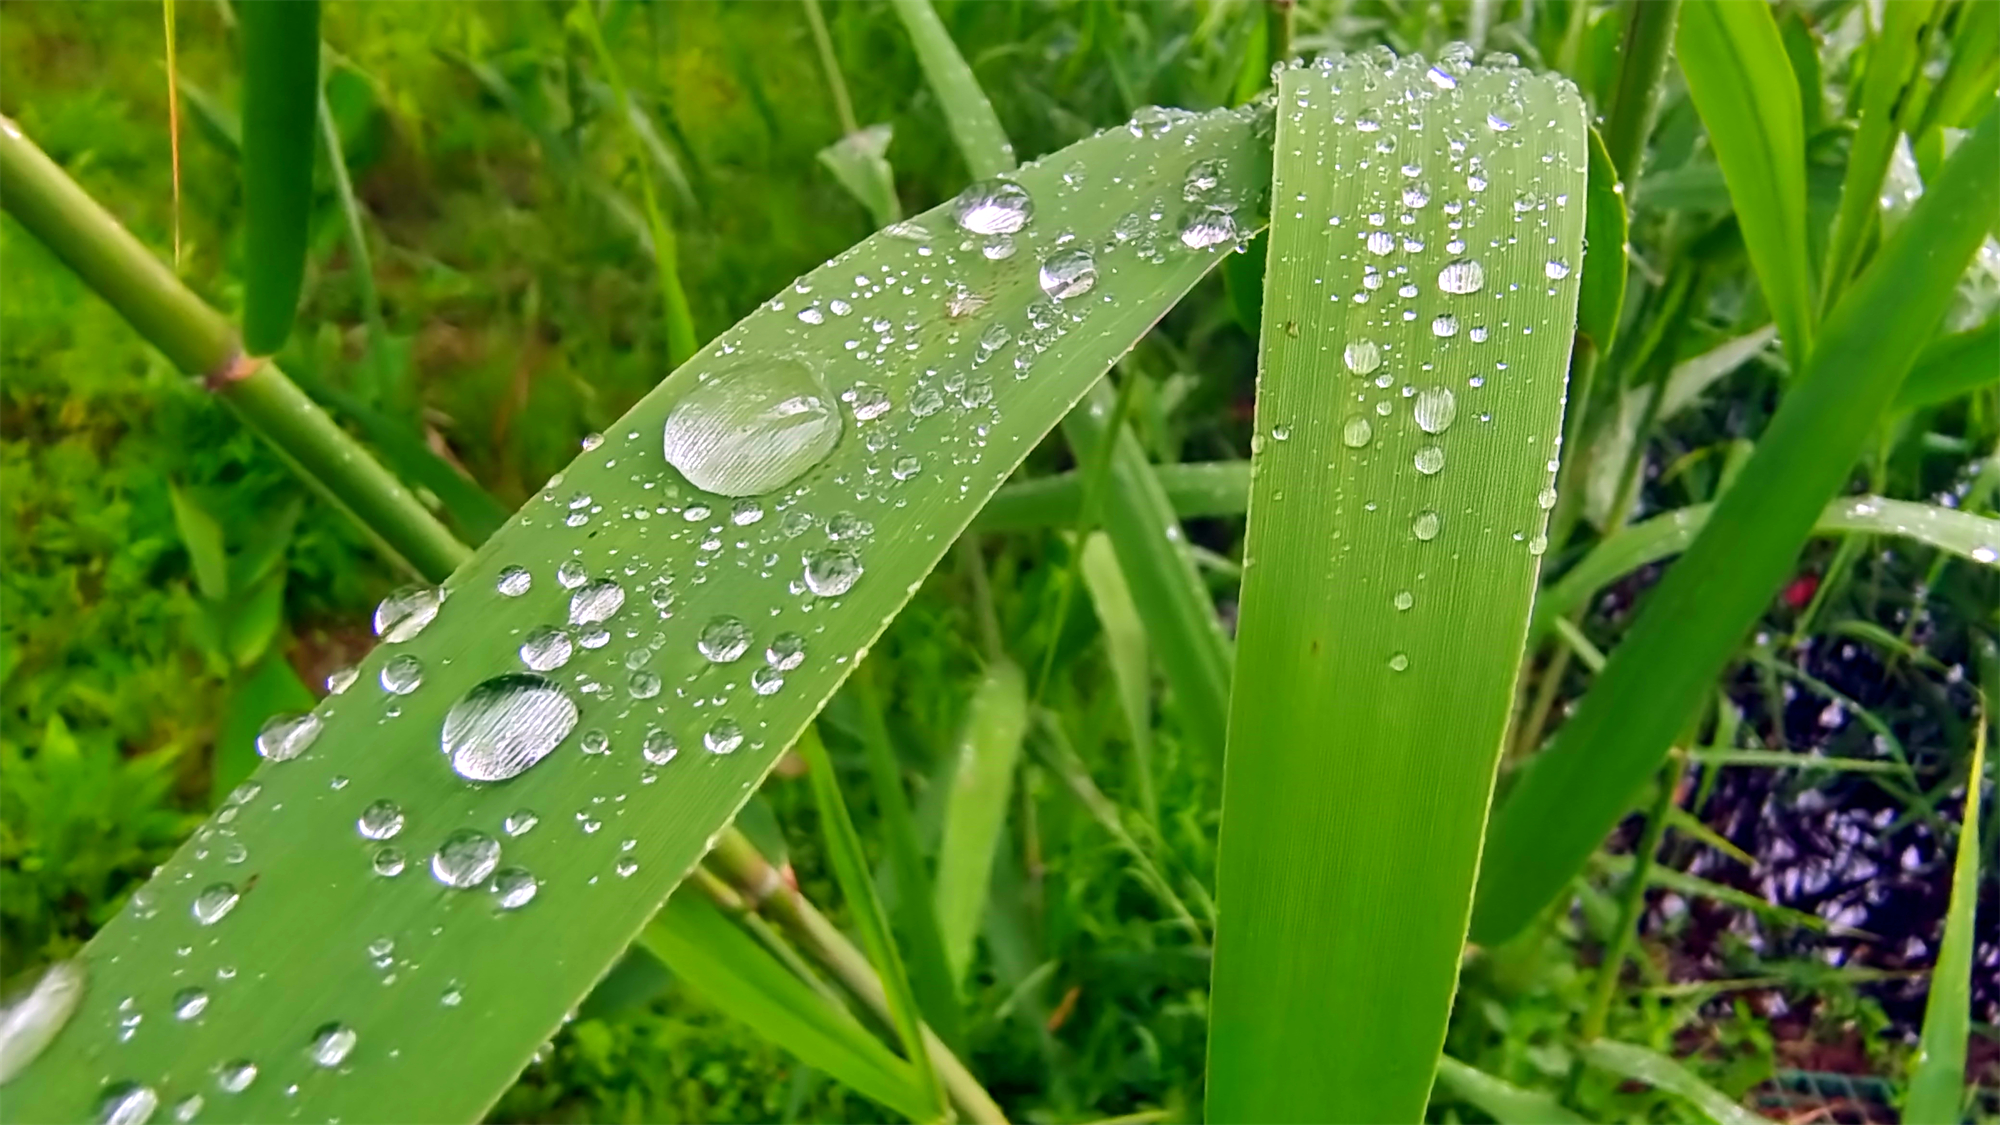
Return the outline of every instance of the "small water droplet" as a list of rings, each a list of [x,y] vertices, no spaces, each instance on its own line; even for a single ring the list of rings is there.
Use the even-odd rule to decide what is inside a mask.
[[[1551,259],[1545,263],[1545,276],[1551,280],[1562,280],[1570,274],[1570,267],[1566,261],[1561,259]]]
[[[363,838],[376,841],[392,839],[401,832],[406,822],[403,812],[395,802],[387,799],[379,799],[366,806],[357,820],[357,830]]]
[[[1180,228],[1180,239],[1187,248],[1198,250],[1210,249],[1219,245],[1236,241],[1242,236],[1234,212],[1225,207],[1211,205],[1194,208],[1186,215]]]
[[[346,666],[329,673],[325,682],[328,693],[334,695],[344,694],[359,678],[359,668],[355,666]]]
[[[1432,475],[1440,471],[1444,464],[1445,456],[1443,450],[1435,445],[1427,445],[1419,449],[1413,458],[1416,469],[1426,475]]]
[[[610,753],[610,742],[608,734],[601,729],[593,729],[584,732],[580,740],[580,749],[583,754],[593,756],[604,755]]]
[[[524,640],[519,650],[520,658],[527,667],[538,672],[548,672],[560,668],[568,662],[573,652],[573,644],[570,637],[565,631],[549,626],[540,626],[531,631]]]
[[[1393,604],[1398,611],[1406,611],[1412,608],[1414,601],[1413,593],[1407,589],[1399,592],[1393,597]]]
[[[1393,671],[1400,672],[1404,671],[1409,667],[1410,661],[1406,653],[1398,652],[1392,655],[1389,660],[1389,666]]]
[[[374,614],[373,625],[375,633],[387,643],[406,642],[421,633],[436,617],[444,599],[444,591],[439,588],[408,586],[394,591],[380,602]]]
[[[1389,254],[1395,249],[1396,241],[1393,235],[1385,230],[1375,230],[1368,233],[1365,240],[1366,247],[1369,252],[1378,256],[1385,256]]]
[[[539,889],[539,881],[525,868],[515,866],[502,869],[494,876],[492,887],[496,905],[500,910],[515,910],[532,901]]]
[[[751,634],[749,628],[740,618],[721,614],[706,623],[697,639],[697,650],[712,663],[729,663],[741,658],[751,645]]]
[[[73,1015],[82,997],[86,979],[83,964],[79,959],[51,963],[24,998],[0,1011],[0,1084],[4,1084],[24,1070],[53,1040]]]
[[[768,665],[781,671],[788,671],[796,668],[803,662],[805,655],[805,642],[803,637],[794,632],[782,632],[773,637],[765,652],[765,658]]]
[[[579,713],[576,704],[555,684],[539,675],[511,673],[489,679],[471,689],[449,710],[442,727],[442,749],[459,775],[473,781],[502,781],[518,776],[547,756],[574,729]]]
[[[355,1046],[358,1038],[355,1030],[338,1023],[328,1023],[317,1029],[308,1048],[308,1057],[318,1068],[331,1069],[339,1066],[349,1057]]]
[[[510,838],[522,836],[533,830],[539,822],[539,815],[529,809],[522,808],[508,815],[503,822],[503,829]]]
[[[628,856],[620,858],[614,865],[614,871],[620,878],[627,878],[637,872],[639,866],[636,860]]]
[[[1427,541],[1435,539],[1439,532],[1441,522],[1438,512],[1427,509],[1416,514],[1412,521],[1412,533],[1418,540]]]
[[[462,983],[454,980],[447,984],[440,998],[441,1005],[450,1008],[456,1008],[463,1003],[464,995]]]
[[[891,468],[891,473],[896,481],[905,481],[916,475],[921,470],[921,462],[917,457],[906,455],[896,459]]]
[[[1537,534],[1528,541],[1528,550],[1531,555],[1540,556],[1546,552],[1549,540],[1545,534]]]
[[[566,589],[574,589],[583,585],[588,579],[588,570],[580,560],[570,559],[563,562],[558,568],[556,573],[558,584]]]
[[[1484,285],[1483,267],[1478,261],[1469,259],[1450,263],[1439,272],[1437,282],[1440,289],[1448,293],[1463,295],[1478,292]]]
[[[792,482],[826,457],[840,438],[841,420],[819,370],[803,358],[795,355],[742,361],[717,373],[674,405],[664,425],[665,458],[695,487],[732,498],[767,493]]]
[[[1032,218],[1034,206],[1031,196],[1021,185],[1003,179],[989,179],[973,183],[963,190],[954,202],[952,213],[955,223],[962,229],[977,235],[1013,234],[1021,230]]]
[[[1368,445],[1372,437],[1372,425],[1365,416],[1357,413],[1349,416],[1343,424],[1341,436],[1346,447],[1359,449]]]
[[[1433,387],[1417,393],[1413,407],[1413,417],[1422,430],[1431,434],[1440,434],[1449,428],[1456,416],[1455,398],[1452,391],[1443,387]]]
[[[704,745],[712,754],[725,755],[732,753],[742,745],[744,737],[740,724],[731,719],[723,718],[717,720],[703,736]]]
[[[455,889],[468,889],[485,881],[497,867],[501,856],[500,843],[489,835],[476,829],[462,828],[449,834],[431,859],[431,870],[437,881]]]
[[[205,1098],[200,1093],[192,1093],[177,1101],[172,1108],[173,1119],[178,1123],[188,1123],[194,1121],[205,1105]]]
[[[235,887],[228,883],[216,883],[207,887],[196,896],[191,907],[191,913],[198,924],[206,926],[215,924],[228,915],[238,903],[240,896]]]
[[[1537,496],[1538,506],[1545,511],[1553,509],[1558,501],[1557,491],[1552,487],[1548,487],[1541,490]]]
[[[767,696],[775,693],[783,687],[784,679],[783,673],[770,665],[754,670],[750,677],[750,686],[755,693],[761,696]]]
[[[645,761],[653,765],[662,766],[672,761],[678,752],[677,743],[671,733],[661,728],[655,727],[648,730],[642,741],[641,754]]]
[[[600,578],[576,590],[572,596],[569,608],[569,621],[571,625],[580,626],[595,625],[608,620],[617,613],[624,603],[626,595],[622,586],[610,578]]]
[[[256,749],[259,755],[271,761],[287,761],[298,757],[309,749],[323,729],[323,722],[315,713],[274,716],[264,723],[256,739]]]
[[[392,659],[383,667],[378,678],[383,690],[395,695],[407,695],[417,690],[423,682],[424,666],[420,659],[410,654],[403,654]]]
[[[1050,298],[1059,301],[1080,296],[1090,291],[1097,281],[1098,273],[1094,259],[1089,251],[1081,248],[1071,248],[1056,252],[1042,262],[1038,278],[1041,291]]]
[[[223,1092],[231,1094],[241,1093],[253,1083],[259,1073],[257,1065],[246,1059],[238,1059],[221,1065],[217,1071],[217,1085]]]
[[[497,578],[496,589],[502,595],[508,597],[518,597],[528,592],[532,585],[532,575],[525,567],[511,565],[502,569]]]
[[[639,670],[631,673],[628,679],[627,688],[630,695],[635,699],[641,700],[652,699],[660,694],[663,684],[659,675],[649,670]]]
[[[804,583],[812,593],[820,597],[837,597],[850,591],[863,572],[859,559],[853,552],[842,549],[829,549],[811,552],[804,559]]]
[[[372,870],[379,876],[386,878],[393,878],[399,876],[405,868],[406,862],[404,854],[401,849],[390,844],[376,850],[371,861]]]
[[[1271,431],[1271,435],[1274,441],[1280,442],[1284,442],[1288,440],[1291,432],[1288,426],[1282,425],[1275,425]]]
[[[152,1087],[128,1082],[121,1082],[107,1086],[100,1098],[97,1114],[99,1125],[142,1125],[151,1120],[159,1105],[159,1095]]]
[[[1357,339],[1347,343],[1343,352],[1343,360],[1350,371],[1356,375],[1365,376],[1373,372],[1381,366],[1382,358],[1379,346],[1371,340]]]
[[[1456,317],[1450,314],[1440,314],[1431,322],[1431,329],[1434,336],[1442,338],[1456,335],[1459,330],[1459,323]]]

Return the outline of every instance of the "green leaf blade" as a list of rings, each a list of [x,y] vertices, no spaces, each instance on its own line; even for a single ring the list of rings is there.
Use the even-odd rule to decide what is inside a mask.
[[[319,82],[318,0],[244,4],[238,14],[245,72],[242,148],[245,225],[243,346],[252,356],[267,356],[280,349],[289,333],[301,292],[313,198],[313,155]]]
[[[1578,282],[1574,269],[1582,250],[1587,136],[1575,89],[1519,71],[1461,70],[1452,91],[1440,91],[1417,59],[1384,74],[1353,58],[1281,76],[1274,201],[1253,479],[1219,854],[1208,1108],[1210,1120],[1421,1120],[1439,1057],[1462,948],[1484,817],[1519,662],[1547,514],[1537,498],[1551,483]],[[1434,249],[1382,242],[1365,215],[1404,211],[1405,165],[1417,165],[1433,196],[1398,233]],[[1419,296],[1400,304],[1364,284],[1365,271],[1408,265]],[[1383,366],[1343,362],[1348,344],[1375,344]],[[1440,281],[1445,266],[1476,259],[1484,282],[1469,289],[1462,269]],[[1426,405],[1421,421],[1395,382],[1416,383]],[[1456,419],[1441,425],[1437,394],[1452,393]],[[1529,119],[1539,127],[1527,138],[1502,127]],[[1456,236],[1467,249],[1440,252]]]
[[[1904,1120],[1914,1123],[1959,1122],[1966,1099],[1965,1079],[1968,1039],[1971,1020],[1971,982],[1980,881],[1980,807],[1985,778],[1985,731],[1990,718],[1981,715],[1967,775],[1966,792],[1943,937],[1932,973],[1918,1052],[1904,1106]]]

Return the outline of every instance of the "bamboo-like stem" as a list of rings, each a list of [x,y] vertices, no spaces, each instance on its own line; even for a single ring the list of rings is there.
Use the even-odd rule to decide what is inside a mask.
[[[199,376],[319,494],[354,519],[393,561],[426,580],[441,581],[472,554],[421,503],[273,364],[246,362],[229,323],[200,299],[9,120],[0,117],[0,204],[76,273],[182,372]]]
[[[775,922],[793,942],[824,967],[882,1023],[890,1025],[889,1007],[881,983],[864,955],[798,891],[793,888],[738,829],[731,827],[723,832],[706,862],[719,871],[740,896]],[[987,1125],[1006,1122],[1005,1114],[949,1047],[927,1025],[922,1029],[927,1052],[955,1107],[967,1119]]]

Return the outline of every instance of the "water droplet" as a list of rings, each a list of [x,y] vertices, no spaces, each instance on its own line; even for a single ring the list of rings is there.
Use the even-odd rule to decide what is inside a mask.
[[[614,864],[614,872],[621,878],[628,878],[638,870],[638,864],[636,860],[630,857],[622,857]]]
[[[1440,314],[1432,320],[1431,329],[1434,335],[1441,338],[1455,336],[1459,329],[1459,324],[1455,316],[1448,314]]]
[[[678,752],[677,742],[668,731],[656,727],[648,730],[641,744],[641,754],[645,761],[653,765],[662,766],[672,761]]]
[[[1412,521],[1412,532],[1419,541],[1431,541],[1438,535],[1441,521],[1438,512],[1427,509],[1416,514]]]
[[[406,822],[403,812],[395,802],[387,799],[379,799],[366,806],[357,820],[357,830],[363,838],[378,841],[392,839],[402,831]]]
[[[1448,293],[1460,295],[1475,293],[1483,287],[1484,281],[1483,268],[1477,260],[1462,260],[1450,263],[1439,272],[1437,282],[1440,289]]]
[[[749,360],[717,373],[674,405],[664,425],[665,458],[697,488],[736,498],[770,492],[792,482],[826,457],[838,441],[842,422],[819,371],[799,356]]]
[[[1548,537],[1544,534],[1538,534],[1529,539],[1528,548],[1530,555],[1539,556],[1546,552],[1548,544]]]
[[[72,960],[51,963],[24,998],[0,1011],[0,1084],[5,1084],[27,1067],[53,1040],[72,1016],[81,1000],[85,985],[85,972],[81,961]]]
[[[1005,260],[1012,257],[1017,250],[1017,244],[1011,235],[992,235],[983,240],[980,248],[983,256],[989,260]]]
[[[1398,652],[1392,655],[1389,660],[1389,666],[1393,671],[1400,672],[1404,671],[1409,667],[1410,661],[1406,653]]]
[[[264,723],[256,739],[256,749],[259,755],[271,761],[287,761],[298,757],[309,749],[323,729],[323,722],[315,713],[274,716]]]
[[[538,672],[547,672],[560,668],[568,662],[573,652],[573,644],[569,635],[564,631],[548,626],[540,626],[530,632],[519,649],[520,658],[527,667]]]
[[[658,696],[663,687],[660,675],[648,670],[633,671],[628,680],[628,692],[634,699],[645,700]]]
[[[892,409],[893,404],[888,394],[882,388],[865,383],[858,383],[841,397],[848,403],[857,422],[869,422],[885,415]]]
[[[327,1023],[317,1030],[308,1049],[308,1057],[318,1067],[330,1069],[340,1066],[349,1056],[356,1045],[357,1035],[354,1030],[338,1023]]]
[[[495,587],[501,595],[508,597],[518,597],[528,592],[532,585],[532,575],[526,568],[519,566],[507,566],[499,573]]]
[[[1393,604],[1398,611],[1405,611],[1411,609],[1414,603],[1412,591],[1404,590],[1398,592],[1393,599]]]
[[[1452,391],[1443,387],[1433,387],[1417,393],[1413,408],[1413,416],[1419,427],[1427,433],[1440,434],[1450,427],[1455,418],[1456,408],[1455,398]]]
[[[1511,131],[1514,127],[1512,123],[1490,112],[1486,118],[1487,125],[1493,132],[1502,132]]]
[[[781,671],[788,671],[796,668],[803,662],[805,655],[805,642],[803,637],[794,632],[783,632],[773,637],[765,653],[765,658],[768,665]]]
[[[1034,209],[1033,201],[1026,189],[1010,180],[989,179],[972,183],[960,193],[953,205],[953,219],[960,228],[974,234],[983,235],[1011,234],[1020,231],[1032,217]]]
[[[224,918],[234,909],[241,897],[234,886],[228,883],[216,883],[207,887],[195,897],[190,912],[198,924],[205,926],[212,925]]]
[[[1059,301],[1081,296],[1092,289],[1098,278],[1097,267],[1089,251],[1078,247],[1059,251],[1044,260],[1039,270],[1039,285],[1045,295]]]
[[[583,585],[588,579],[588,572],[582,561],[575,559],[568,559],[557,568],[557,580],[559,585],[566,589],[574,589]]]
[[[152,1087],[122,1081],[107,1087],[100,1098],[97,1119],[100,1125],[143,1125],[150,1120],[158,1108],[159,1096]]]
[[[329,694],[336,695],[344,694],[359,678],[359,668],[354,666],[347,666],[335,670],[328,675],[326,681],[326,687]]]
[[[896,481],[905,481],[916,475],[921,470],[921,462],[917,457],[905,455],[896,459],[891,468],[891,473]]]
[[[750,677],[750,686],[755,693],[761,696],[773,695],[783,687],[784,679],[782,672],[771,666],[755,669]]]
[[[1383,229],[1369,232],[1364,243],[1369,252],[1378,256],[1386,256],[1395,249],[1396,241],[1393,235]]]
[[[1988,544],[1981,544],[1975,546],[1970,553],[1970,557],[1975,561],[1984,564],[1991,565],[2000,560],[2000,549]]]
[[[725,755],[732,753],[740,747],[745,739],[739,723],[727,718],[723,718],[716,721],[703,736],[703,744],[712,754]]]
[[[445,1007],[454,1008],[460,1006],[464,998],[463,987],[457,980],[448,983],[440,997],[440,1003]]]
[[[1217,206],[1203,206],[1189,210],[1180,228],[1180,238],[1183,244],[1191,249],[1201,250],[1236,241],[1241,237],[1234,212],[1228,208]]]
[[[378,678],[383,690],[398,696],[410,694],[419,688],[423,682],[424,668],[422,661],[414,655],[404,654],[394,658],[384,665]]]
[[[1427,445],[1419,449],[1414,457],[1414,464],[1418,471],[1426,475],[1432,475],[1440,471],[1444,464],[1445,456],[1443,450],[1435,445]]]
[[[815,595],[822,597],[836,597],[847,593],[855,584],[863,572],[859,559],[853,552],[841,549],[828,549],[809,553],[805,558],[804,579],[807,588]]]
[[[573,729],[579,717],[577,705],[555,684],[541,676],[512,672],[486,680],[466,693],[449,711],[442,726],[442,748],[458,775],[474,781],[502,781],[519,775],[547,756]]]
[[[584,435],[580,442],[582,450],[586,452],[593,451],[601,446],[604,440],[602,433],[591,432]]]
[[[1349,416],[1343,425],[1342,432],[1342,441],[1347,447],[1359,449],[1368,445],[1372,437],[1372,426],[1366,417],[1358,413]]]
[[[497,907],[502,910],[514,910],[526,905],[535,897],[539,889],[539,882],[526,868],[516,866],[502,869],[494,877],[492,889]]]
[[[379,876],[386,878],[393,878],[400,875],[405,867],[406,861],[402,849],[389,845],[377,849],[372,858],[371,863],[372,870]]]
[[[1382,358],[1379,346],[1371,340],[1357,339],[1347,343],[1343,352],[1343,360],[1350,371],[1357,375],[1364,376],[1373,372],[1381,366]]]
[[[373,625],[375,633],[387,643],[406,642],[421,633],[437,616],[444,597],[443,589],[409,586],[394,591],[380,602],[374,614]]]
[[[751,635],[748,626],[739,618],[720,614],[705,625],[697,639],[697,650],[712,663],[729,663],[741,658],[751,645]]]
[[[1290,436],[1290,430],[1288,426],[1282,425],[1275,425],[1271,431],[1271,435],[1274,441],[1280,442],[1284,442],[1288,440]]]
[[[1189,168],[1184,184],[1183,196],[1185,201],[1194,202],[1211,192],[1219,185],[1221,168],[1217,161],[1209,160],[1198,161]]]
[[[1552,259],[1545,263],[1545,276],[1551,280],[1562,280],[1570,274],[1570,267],[1567,262],[1561,259]]]
[[[173,1119],[178,1123],[188,1123],[194,1121],[205,1105],[205,1098],[200,1093],[192,1093],[183,1098],[172,1107]]]
[[[231,1094],[241,1093],[253,1083],[258,1074],[258,1066],[247,1059],[239,1059],[224,1064],[217,1070],[217,1085],[223,1092]]]
[[[572,596],[569,609],[569,623],[577,626],[594,625],[604,622],[616,614],[624,603],[626,595],[622,586],[612,579],[602,578],[591,582],[576,591]]]
[[[503,829],[508,837],[517,837],[527,834],[539,823],[539,815],[523,807],[508,815],[503,822]]]
[[[601,729],[594,728],[584,733],[580,740],[580,748],[582,753],[593,756],[605,755],[610,752],[609,735]]]
[[[489,835],[476,829],[462,828],[449,834],[431,859],[432,873],[438,882],[457,889],[468,889],[485,881],[497,867],[501,856],[500,843]]]
[[[600,626],[584,631],[577,636],[577,643],[582,647],[588,650],[600,649],[610,642],[611,636],[608,630]]]
[[[1545,511],[1553,509],[1556,505],[1558,498],[1557,490],[1552,487],[1548,487],[1541,490],[1537,496],[1538,506]]]

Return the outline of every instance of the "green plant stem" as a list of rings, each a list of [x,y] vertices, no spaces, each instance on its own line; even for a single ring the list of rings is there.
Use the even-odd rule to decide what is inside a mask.
[[[360,203],[354,191],[339,131],[322,88],[318,97],[317,116],[329,169],[343,215],[345,232],[355,278],[360,291],[363,316],[368,330],[368,366],[377,393],[384,389],[381,375],[386,356],[387,329],[380,298],[373,274],[372,260]]]
[[[1267,30],[1268,58],[1273,63],[1281,63],[1291,59],[1296,9],[1296,0],[1266,0],[1265,15]]]
[[[956,546],[958,562],[972,595],[973,607],[983,654],[989,662],[1001,659],[1005,656],[1003,636],[986,568],[985,556],[977,534],[969,532],[961,537]]]
[[[392,561],[428,581],[440,581],[472,555],[422,504],[273,364],[247,362],[228,323],[207,305],[8,120],[0,118],[0,198],[5,208],[180,370],[199,377],[285,460],[304,482],[357,523]]]
[[[1645,146],[1652,127],[1679,13],[1680,0],[1626,0],[1626,22],[1621,53],[1623,61],[1604,134],[1606,147],[1625,189],[1625,202],[1628,210],[1634,206]]]
[[[886,995],[866,957],[800,893],[791,887],[738,829],[725,829],[708,860],[749,904],[772,919],[796,943],[823,966],[879,1020],[888,1026],[891,1020]],[[942,1040],[927,1025],[923,1029],[926,1048],[955,1108],[972,1122],[1005,1124],[1005,1114]]]
[[[1649,877],[1687,761],[1685,754],[1675,754],[1663,772],[1658,793],[1635,851],[1633,868],[1621,890],[1619,918],[1597,974],[1591,1003],[1582,1019],[1582,1039],[1588,1042],[1603,1036],[1609,1012],[1644,902]]]
[[[802,0],[814,41],[833,99],[837,116],[844,136],[855,134],[859,128],[847,87],[818,0]]]

